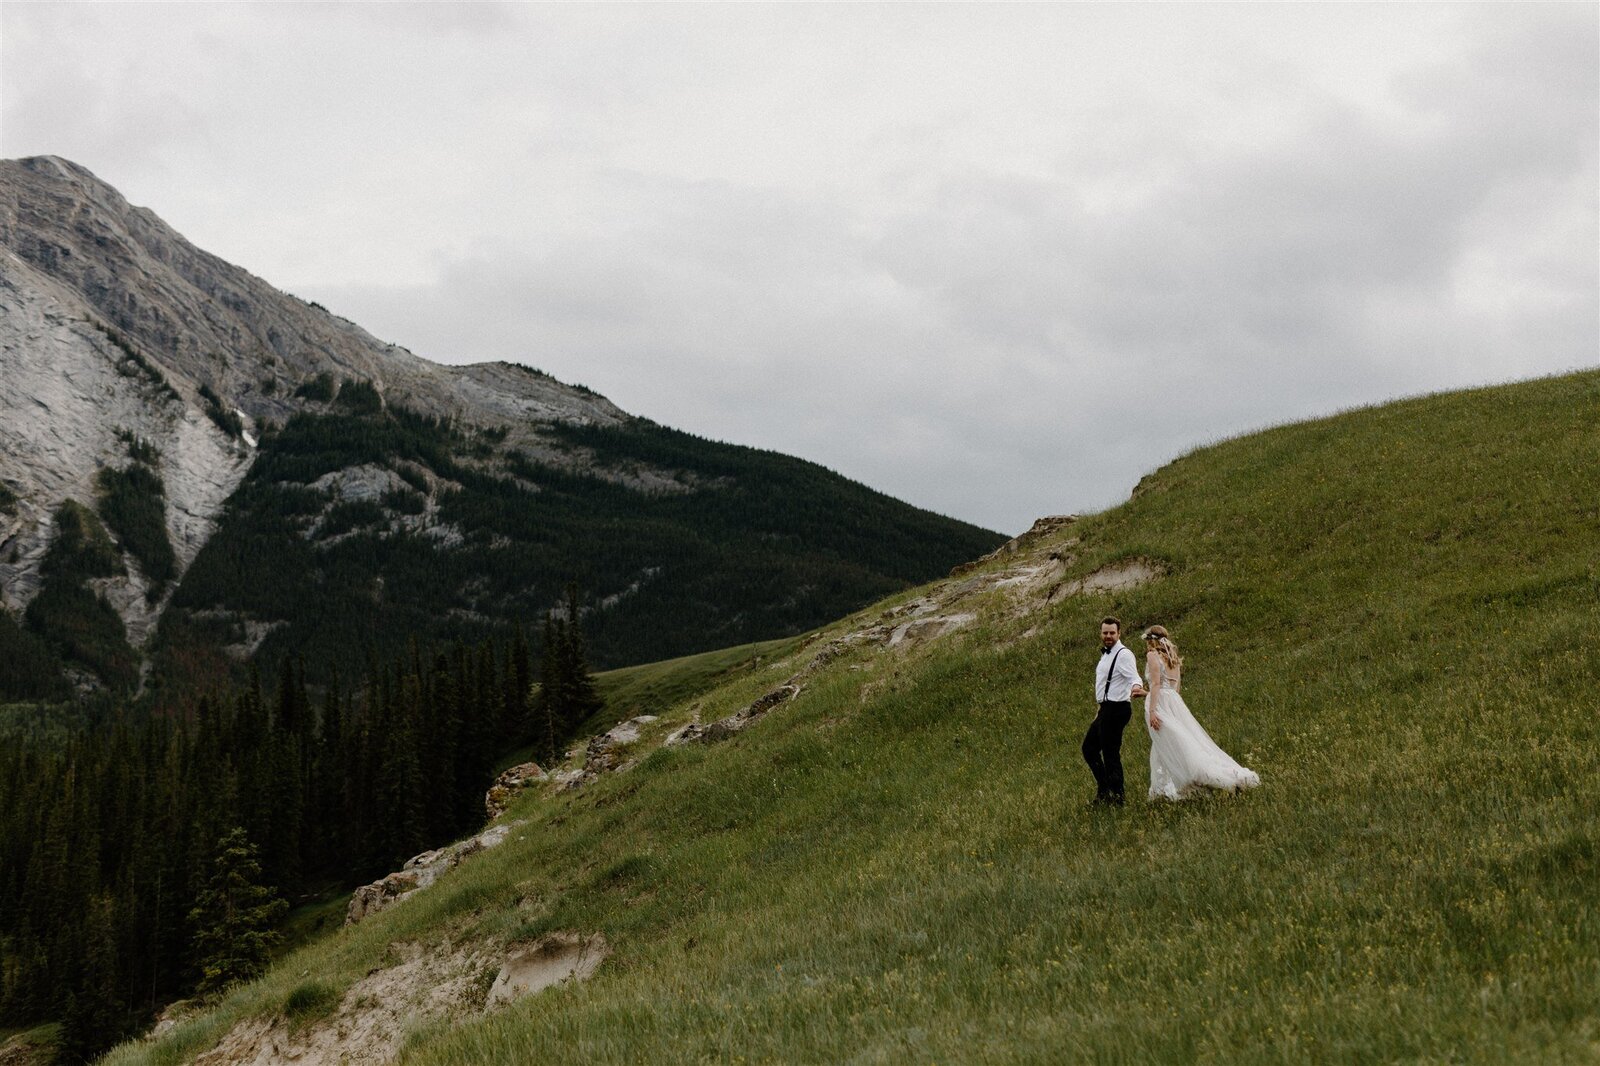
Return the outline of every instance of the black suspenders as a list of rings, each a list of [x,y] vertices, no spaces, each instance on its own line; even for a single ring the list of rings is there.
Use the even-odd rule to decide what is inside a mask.
[[[1102,690],[1101,703],[1108,702],[1109,689],[1117,660],[1123,648],[1119,648],[1113,653],[1110,666],[1108,669],[1106,680]]]

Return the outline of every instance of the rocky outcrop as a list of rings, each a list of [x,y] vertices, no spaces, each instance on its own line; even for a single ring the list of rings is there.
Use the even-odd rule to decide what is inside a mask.
[[[424,852],[408,860],[400,870],[355,890],[347,908],[346,925],[356,924],[365,918],[430,886],[442,875],[474,855],[497,846],[505,841],[513,829],[525,823],[518,821],[495,826],[469,839],[444,848]]]
[[[858,646],[885,644],[891,637],[894,629],[882,624],[874,624],[845,634],[829,641],[809,659],[805,666],[782,683],[733,714],[706,724],[692,722],[671,733],[663,743],[671,745],[697,741],[708,743],[726,739],[750,726],[776,708],[792,700],[800,694],[806,681],[815,673]]]
[[[1077,521],[1077,515],[1055,515],[1038,518],[1028,530],[1001,545],[993,551],[975,560],[959,564],[950,571],[950,577],[959,577],[977,570],[990,562],[1012,556]]]
[[[507,769],[500,774],[485,795],[486,817],[492,821],[504,813],[512,799],[520,792],[533,784],[546,780],[548,776],[536,763],[528,762]]]
[[[585,747],[585,761],[580,769],[560,776],[562,787],[568,789],[580,788],[600,775],[623,767],[626,762],[624,750],[641,739],[643,727],[657,720],[657,716],[642,715],[620,723],[606,733],[592,737]]]

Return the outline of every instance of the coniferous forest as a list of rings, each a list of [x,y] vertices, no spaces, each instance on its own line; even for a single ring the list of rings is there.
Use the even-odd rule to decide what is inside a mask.
[[[215,991],[260,972],[277,935],[274,928],[288,902],[347,888],[383,874],[413,854],[477,829],[484,819],[483,797],[499,755],[530,744],[542,763],[571,739],[598,704],[576,615],[546,618],[538,676],[520,630],[507,641],[452,645],[426,654],[416,646],[389,663],[370,663],[361,678],[308,689],[302,668],[286,659],[272,680],[253,673],[241,688],[171,716],[103,700],[99,706],[13,708],[0,743],[0,1027],[61,1021],[61,1061],[81,1062],[147,1023],[163,1004],[187,995]]]
[[[543,457],[503,444],[495,430],[447,424],[377,400],[347,381],[323,413],[296,415],[281,427],[264,428],[259,456],[224,511],[217,531],[181,579],[155,641],[152,692],[161,700],[238,668],[224,649],[248,644],[246,621],[266,626],[253,654],[271,672],[281,657],[302,658],[312,681],[324,680],[356,633],[382,656],[398,655],[411,638],[441,642],[505,639],[516,619],[536,619],[561,600],[564,583],[576,578],[586,591],[586,626],[596,667],[609,668],[799,633],[910,584],[928,580],[999,545],[1002,536],[904,504],[811,463],[770,452],[710,442],[639,419],[618,427],[545,426]],[[351,500],[327,483],[354,469],[388,480],[390,488],[376,496]]]

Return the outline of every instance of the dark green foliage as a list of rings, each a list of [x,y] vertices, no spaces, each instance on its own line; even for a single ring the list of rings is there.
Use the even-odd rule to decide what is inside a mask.
[[[123,353],[123,360],[117,367],[126,376],[142,375],[165,399],[181,401],[181,396],[165,377],[163,373],[124,336],[119,332],[98,322],[90,323]]]
[[[159,473],[138,462],[124,469],[103,468],[97,478],[100,494],[99,511],[125,548],[138,562],[141,570],[151,585],[151,597],[159,596],[159,590],[176,574],[176,558],[165,526],[164,485]]]
[[[201,995],[223,990],[236,983],[251,980],[262,973],[280,936],[273,927],[287,909],[287,903],[260,882],[261,872],[256,850],[242,828],[233,827],[218,841],[210,863],[209,877],[189,915],[201,977],[197,990]]]
[[[544,759],[551,760],[565,739],[575,735],[582,724],[603,707],[589,664],[580,620],[582,611],[576,583],[569,583],[561,613],[552,612],[547,615],[544,630],[535,738]]]
[[[71,978],[63,1018],[58,1061],[69,1063],[88,1062],[129,1032],[130,1012],[118,994],[124,967],[117,950],[118,915],[116,902],[109,893],[99,893],[91,898],[82,919],[77,971]]]
[[[128,430],[119,430],[117,434],[118,439],[127,445],[129,458],[136,463],[143,463],[153,467],[158,465],[161,457],[161,452],[152,442]]]
[[[46,641],[19,626],[7,610],[0,608],[0,702],[59,699],[67,694],[67,686],[62,676],[60,658]]]
[[[318,530],[319,537],[325,538],[338,536],[357,528],[386,524],[387,514],[382,506],[375,502],[366,500],[339,502],[330,509]]]
[[[429,494],[430,489],[427,477],[422,471],[409,464],[401,463],[396,468],[397,475],[419,493],[425,496]]]
[[[313,683],[325,679],[358,638],[382,658],[399,656],[412,635],[427,643],[507,638],[516,619],[540,617],[559,602],[563,583],[575,577],[590,594],[585,623],[590,655],[598,668],[664,658],[800,632],[991,550],[1001,536],[907,506],[809,463],[772,453],[707,442],[642,422],[610,430],[552,427],[553,443],[595,455],[612,472],[649,468],[678,472],[685,491],[649,494],[606,477],[555,469],[513,453],[496,468],[466,458],[499,434],[472,433],[398,407],[357,416],[342,406],[331,415],[298,414],[261,446],[252,472],[228,504],[217,532],[187,572],[158,638],[157,682],[178,688],[227,665],[203,650],[204,634],[185,623],[186,613],[217,608],[289,624],[272,631],[258,653],[269,670],[283,655],[303,658]],[[362,464],[386,465],[423,494],[432,475],[460,486],[435,490],[434,530],[407,531],[368,505],[340,505],[322,522],[316,543],[305,539],[326,499],[303,487],[326,474]],[[421,500],[395,494],[380,505],[390,513],[422,514]]]
[[[340,1002],[340,991],[323,981],[309,980],[294,987],[284,1001],[284,1015],[293,1021],[302,1023],[332,1014]]]
[[[83,505],[70,499],[63,502],[55,513],[52,544],[44,562],[43,571],[47,576],[73,580],[121,575],[125,572],[119,553],[99,520]]]
[[[29,604],[25,615],[28,628],[46,641],[64,659],[90,669],[113,688],[130,688],[137,680],[137,658],[127,643],[125,629],[120,617],[105,599],[83,585],[50,580]]]
[[[384,494],[380,501],[382,507],[399,514],[412,515],[423,514],[426,509],[426,497],[420,493],[398,488]]]
[[[419,851],[478,829],[497,755],[525,745],[529,680],[526,643],[507,647],[456,645],[430,655],[414,644],[391,663],[370,660],[365,682],[349,693],[335,676],[315,701],[308,695],[299,663],[284,660],[269,691],[255,670],[238,688],[154,715],[103,699],[53,707],[7,708],[0,717],[0,1028],[63,1019],[65,1039],[80,1057],[93,1054],[147,1019],[160,1004],[193,989],[215,990],[260,971],[284,909],[263,886],[289,897],[365,882]],[[292,1018],[307,1019],[325,1008],[325,992],[307,988],[285,1007]]]
[[[11,489],[0,481],[0,513],[14,513],[16,509],[17,496]]]
[[[336,384],[332,375],[326,372],[322,372],[300,385],[294,392],[295,397],[317,402],[328,402],[332,400],[336,392]]]
[[[338,393],[334,400],[335,405],[353,414],[379,414],[383,408],[382,398],[372,383],[361,379],[343,378]]]
[[[95,514],[73,500],[66,500],[56,512],[53,541],[42,568],[46,581],[29,605],[25,616],[26,628],[62,658],[93,670],[111,688],[129,688],[137,679],[137,660],[127,641],[123,623],[113,608],[85,584],[88,579],[123,574],[121,557]],[[30,655],[30,672],[42,662],[36,655]]]
[[[204,411],[221,430],[231,437],[238,438],[242,436],[244,426],[240,415],[225,403],[209,385],[202,384],[199,391],[204,403]]]

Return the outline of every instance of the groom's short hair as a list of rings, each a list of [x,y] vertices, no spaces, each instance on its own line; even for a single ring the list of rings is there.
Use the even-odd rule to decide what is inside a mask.
[[[1110,625],[1114,626],[1120,631],[1121,625],[1120,620],[1114,616],[1107,616],[1101,619],[1101,626]]]

